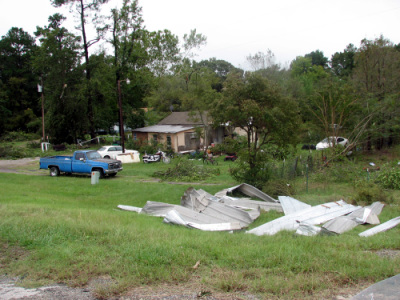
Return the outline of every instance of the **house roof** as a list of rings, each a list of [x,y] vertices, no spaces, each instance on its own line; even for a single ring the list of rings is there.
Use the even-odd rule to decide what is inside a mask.
[[[152,125],[154,126],[142,127],[144,128],[139,128],[132,130],[132,132],[157,133],[176,133],[192,129],[195,127],[191,126],[173,125],[172,125]]]
[[[188,112],[172,112],[171,114],[159,122],[158,125],[203,125],[198,113],[197,113],[193,116]],[[206,123],[207,121],[207,114],[203,112],[203,119]]]

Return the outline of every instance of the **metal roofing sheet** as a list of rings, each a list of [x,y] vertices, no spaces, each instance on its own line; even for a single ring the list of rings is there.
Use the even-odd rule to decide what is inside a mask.
[[[312,207],[301,210],[289,215],[286,215],[248,231],[246,232],[258,235],[273,235],[282,230],[296,230],[301,222],[305,222],[311,225],[315,225],[323,223],[339,216],[347,214],[359,208],[352,205],[348,204],[342,200],[339,201],[327,203]]]
[[[220,197],[227,195],[229,193],[231,193],[236,190],[250,197],[255,197],[268,202],[277,202],[279,201],[266,194],[260,190],[255,187],[245,183],[242,183],[242,184],[226,189],[216,194],[215,196]]]
[[[341,234],[350,230],[357,226],[359,224],[354,220],[352,219],[347,216],[341,216],[329,221],[325,224],[324,223],[323,228],[332,232],[339,234]]]
[[[304,203],[298,200],[288,196],[279,196],[278,198],[284,211],[285,215],[288,215],[304,209],[312,207],[311,206],[311,205]]]
[[[151,132],[158,133],[176,133],[192,129],[196,128],[192,126],[172,125],[154,125],[152,126],[145,127],[141,128],[138,128],[131,131],[134,132],[138,132],[153,133]]]
[[[374,227],[370,229],[360,233],[359,236],[366,237],[371,236],[378,233],[386,231],[400,224],[400,216]]]

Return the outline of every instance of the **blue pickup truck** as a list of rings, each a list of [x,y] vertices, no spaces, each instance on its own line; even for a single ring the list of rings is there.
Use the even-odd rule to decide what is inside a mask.
[[[100,177],[102,178],[106,175],[110,176],[114,176],[120,171],[122,171],[122,164],[120,160],[106,159],[102,158],[100,154],[96,151],[90,150],[81,150],[74,152],[73,156],[55,156],[40,158],[40,169],[49,169],[50,173],[50,176],[58,176],[61,172],[69,174],[75,173],[86,174],[92,174],[90,173],[96,171],[100,172]]]

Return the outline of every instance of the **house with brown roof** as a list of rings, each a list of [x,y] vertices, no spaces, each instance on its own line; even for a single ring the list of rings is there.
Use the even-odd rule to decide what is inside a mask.
[[[224,136],[224,128],[211,129],[208,125],[212,124],[205,113],[201,115],[188,112],[173,112],[156,125],[140,128],[132,130],[133,140],[145,140],[149,141],[153,140],[158,143],[165,144],[170,147],[176,152],[186,151],[200,149],[213,143],[222,143]]]

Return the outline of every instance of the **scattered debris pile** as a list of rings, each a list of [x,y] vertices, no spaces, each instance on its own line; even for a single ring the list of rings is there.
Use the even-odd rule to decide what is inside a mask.
[[[154,216],[163,217],[165,223],[181,225],[188,227],[195,228],[207,231],[225,231],[240,230],[249,226],[253,221],[259,217],[261,209],[266,211],[275,210],[282,212],[282,208],[279,202],[251,185],[243,184],[221,191],[214,196],[201,189],[197,190],[193,188],[187,189],[181,199],[181,205],[176,205],[158,202],[148,201],[143,208],[121,205],[118,206],[120,209],[134,211]],[[228,196],[235,191],[237,191],[250,197],[258,197],[262,201],[252,200],[249,198],[239,198]]]
[[[283,230],[290,230],[302,235],[311,236],[324,233],[335,234],[341,234],[350,230],[360,224],[378,225],[380,222],[378,217],[384,206],[381,202],[376,202],[369,206],[365,207],[351,205],[342,200],[314,206],[307,204],[288,196],[280,196],[278,201],[254,187],[245,183],[222,191],[212,195],[201,189],[197,190],[192,187],[186,190],[181,198],[181,205],[177,205],[159,202],[148,201],[143,208],[123,205],[117,207],[121,209],[164,218],[164,223],[181,225],[206,231],[226,231],[241,230],[248,227],[253,221],[259,217],[261,210],[268,211],[272,210],[284,212],[284,216],[247,231],[246,233],[258,235],[273,235]],[[400,216],[387,222],[360,233],[359,236],[369,236],[392,228],[400,224]],[[251,198],[239,198],[230,196],[235,192],[239,192]],[[256,197],[260,200],[252,200]]]

